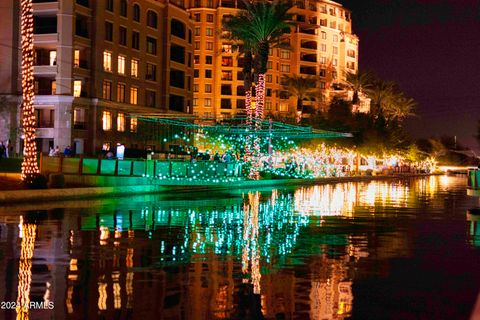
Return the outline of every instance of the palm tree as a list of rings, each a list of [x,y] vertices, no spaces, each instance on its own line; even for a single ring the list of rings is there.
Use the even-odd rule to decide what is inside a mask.
[[[389,81],[375,80],[372,85],[367,91],[367,95],[371,98],[373,110],[369,111],[376,117],[379,116],[387,103],[391,100],[394,94],[396,86],[394,82]]]
[[[387,120],[388,121],[401,121],[410,116],[414,115],[414,110],[417,104],[413,98],[406,97],[401,93],[397,93],[393,95],[383,103],[382,108],[382,113]]]
[[[316,77],[311,77],[294,75],[292,76],[284,76],[285,84],[285,89],[293,96],[297,97],[297,106],[296,111],[300,113],[299,119],[297,119],[297,122],[300,122],[304,109],[303,100],[307,100],[312,101],[319,97],[319,93],[316,87],[317,81]]]
[[[282,42],[282,36],[290,32],[291,20],[291,16],[288,12],[292,6],[289,2],[278,0],[269,1],[265,0],[260,0],[250,3],[245,1],[246,7],[245,20],[243,20],[244,31],[254,46],[254,54],[255,74],[257,78],[256,85],[256,104],[255,117],[258,119],[263,119],[263,108],[265,100],[265,76],[267,69],[269,51],[272,45],[276,43]]]
[[[21,0],[21,21],[22,69],[22,90],[23,94],[22,109],[22,120],[24,135],[24,156],[22,164],[22,181],[31,182],[34,177],[39,173],[35,136],[36,123],[33,104],[34,92],[33,61],[34,57],[33,42],[33,21],[32,0]]]
[[[357,71],[356,73],[352,72],[346,71],[346,84],[349,89],[353,91],[353,97],[352,102],[354,105],[359,103],[359,93],[366,92],[372,88],[373,79],[373,75],[369,72],[363,72]]]

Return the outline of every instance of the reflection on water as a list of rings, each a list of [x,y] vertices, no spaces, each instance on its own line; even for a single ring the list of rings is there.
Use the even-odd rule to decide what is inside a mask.
[[[240,198],[217,199],[213,201],[193,200],[161,200],[138,204],[132,199],[119,199],[115,205],[81,208],[64,208],[24,214],[26,220],[36,223],[25,223],[22,216],[3,216],[1,226],[2,274],[0,292],[4,301],[16,297],[20,306],[28,306],[30,302],[55,302],[54,310],[16,308],[17,319],[62,319],[159,319],[343,319],[351,317],[367,318],[369,302],[365,302],[362,283],[395,275],[392,261],[422,261],[424,255],[418,253],[415,228],[423,228],[423,220],[427,226],[422,232],[429,232],[432,221],[455,221],[461,227],[447,232],[462,231],[452,236],[464,250],[473,250],[460,241],[471,234],[464,217],[465,209],[474,201],[464,196],[464,183],[460,178],[431,177],[404,181],[379,181],[302,187],[295,190],[272,190],[268,192],[247,192]],[[11,311],[2,310],[6,318],[14,319]],[[15,277],[6,274],[15,267],[18,273]],[[212,195],[204,194],[206,200]]]

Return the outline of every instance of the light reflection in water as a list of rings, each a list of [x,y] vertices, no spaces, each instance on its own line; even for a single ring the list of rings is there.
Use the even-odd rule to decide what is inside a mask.
[[[34,252],[35,239],[37,226],[34,224],[24,223],[23,216],[21,216],[19,226],[19,237],[22,239],[21,244],[21,248],[19,264],[18,285],[17,308],[16,307],[17,316],[17,320],[25,320],[29,319],[30,294],[32,278],[32,259]]]
[[[313,319],[337,318],[342,319],[351,315],[353,303],[351,263],[369,257],[368,240],[365,234],[330,234],[314,223],[316,215],[329,222],[328,216],[342,216],[353,218],[357,207],[371,207],[375,210],[380,206],[403,208],[410,204],[412,190],[426,199],[433,197],[438,189],[448,184],[440,178],[415,179],[410,183],[379,182],[324,185],[296,189],[294,193],[274,190],[270,193],[253,192],[244,195],[243,200],[219,205],[190,204],[184,205],[165,205],[153,204],[131,209],[121,208],[106,210],[96,215],[83,215],[79,220],[78,229],[70,228],[65,236],[69,256],[65,290],[65,313],[73,316],[83,308],[77,302],[86,268],[91,268],[95,291],[90,293],[97,312],[109,318],[114,310],[132,310],[140,305],[148,309],[135,295],[152,296],[170,301],[177,291],[186,290],[182,297],[189,297],[183,306],[188,314],[198,314],[200,318],[233,318],[238,311],[236,304],[241,286],[251,286],[250,295],[257,297],[260,312],[267,318],[274,318],[278,314],[293,314],[297,299],[310,307],[305,317]],[[36,226],[21,223],[22,253],[27,262],[20,264],[19,283],[19,297],[28,296],[31,277],[31,260]],[[395,237],[397,243],[380,252],[376,252],[376,256],[397,254],[401,249],[406,256],[409,247],[399,237]],[[299,284],[295,275],[284,271],[295,266],[308,266],[309,280]],[[32,243],[24,240],[27,233],[32,237]],[[48,286],[44,299],[50,299]],[[185,278],[177,278],[176,271]],[[166,301],[162,308],[169,308]],[[174,306],[180,302],[169,302]],[[91,257],[88,264],[85,257]]]

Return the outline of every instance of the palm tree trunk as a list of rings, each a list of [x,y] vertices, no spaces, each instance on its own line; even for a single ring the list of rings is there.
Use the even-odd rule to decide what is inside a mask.
[[[21,0],[21,20],[22,52],[22,90],[23,94],[22,111],[22,120],[24,135],[24,156],[22,164],[22,175],[21,177],[23,181],[29,181],[34,175],[39,173],[35,136],[36,121],[35,117],[33,104],[34,92],[33,61],[34,56],[33,45],[33,21],[32,0]]]
[[[251,107],[251,101],[252,95],[251,97],[252,92],[250,87],[250,89],[244,88],[246,89],[245,94],[245,105],[247,117],[246,118],[246,124],[249,131],[252,131],[252,123],[253,113]],[[244,158],[245,162],[249,162],[250,161],[252,156],[251,143],[251,137],[248,133],[246,136],[245,143],[245,154]]]
[[[255,132],[259,131],[261,128],[264,115],[265,91],[265,74],[261,72],[258,76],[258,82],[255,88],[256,94],[255,99],[256,103],[255,116]],[[254,139],[254,154],[252,166],[253,167],[252,174],[254,179],[259,179],[259,172],[261,164],[261,143],[260,139],[257,135]]]

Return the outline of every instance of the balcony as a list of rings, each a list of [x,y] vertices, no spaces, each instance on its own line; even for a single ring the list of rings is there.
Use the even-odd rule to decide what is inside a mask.
[[[309,25],[302,25],[298,27],[298,32],[303,34],[316,35],[316,30],[317,26]]]
[[[303,74],[312,75],[316,75],[316,67],[310,66],[302,66],[301,64],[300,69],[300,73]]]
[[[50,14],[58,12],[58,1],[52,0],[33,0],[32,8],[36,15],[40,14],[44,15],[46,14]]]
[[[300,56],[300,60],[305,62],[309,62],[316,63],[317,61],[317,55],[315,54],[301,54]]]
[[[307,49],[311,49],[316,50],[317,48],[317,43],[316,41],[312,41],[305,40],[301,41],[301,48]]]
[[[38,65],[34,66],[33,74],[35,75],[54,75],[57,73],[57,69],[56,65],[51,66],[49,65]]]
[[[35,35],[42,34],[53,34],[57,33],[57,18],[55,17],[47,17],[35,16],[34,19],[34,33]]]

